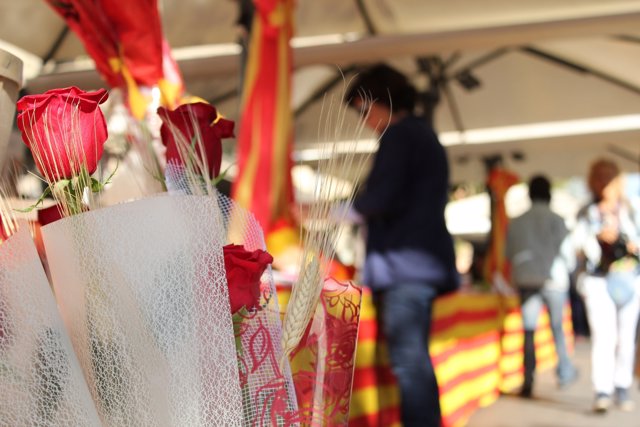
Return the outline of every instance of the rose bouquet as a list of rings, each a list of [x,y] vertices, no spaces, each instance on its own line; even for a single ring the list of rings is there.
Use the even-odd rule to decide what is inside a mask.
[[[320,202],[314,205],[309,214],[312,227],[304,236],[299,281],[295,284],[285,315],[285,324],[281,327],[277,313],[275,286],[269,268],[261,286],[260,304],[255,305],[253,296],[246,301],[257,310],[234,312],[234,323],[237,333],[237,351],[243,395],[246,425],[347,425],[348,419],[359,316],[361,290],[351,284],[342,284],[332,280],[325,280],[339,233],[338,227],[326,221],[336,206],[331,197],[337,194],[353,194],[353,189],[330,179],[331,171],[347,167],[362,170],[366,157],[355,160],[352,152],[345,156],[337,156],[338,146],[330,144],[325,154],[328,161],[319,164],[319,178],[316,184],[316,195]],[[168,188],[192,194],[207,194],[216,197],[221,207],[229,243],[244,242],[246,258],[255,249],[264,249],[262,231],[254,217],[230,200],[216,192],[213,186],[217,176],[204,173],[208,160],[205,147],[211,146],[214,159],[219,162],[217,155],[221,137],[231,135],[232,130],[211,107],[206,121],[196,120],[193,113],[176,116],[180,135],[171,133],[180,153],[175,162],[170,162],[165,172]],[[235,279],[227,271],[227,279],[232,297]],[[208,144],[199,141],[200,136],[209,133]],[[336,123],[342,122],[339,116],[345,111],[338,109]],[[293,388],[289,378],[290,370],[293,374]],[[357,135],[363,128],[359,126],[355,130]],[[168,128],[170,120],[163,119]],[[198,125],[201,130],[189,129]],[[210,131],[218,126],[218,132]]]
[[[326,226],[326,220],[334,206],[328,197],[336,193],[351,193],[344,186],[326,178],[331,170],[351,164],[357,170],[362,168],[365,158],[355,162],[352,155],[336,157],[337,146],[332,146],[326,154],[329,161],[320,165],[321,178],[317,183],[316,195],[326,201],[314,205],[309,215],[314,227],[304,236],[300,280],[295,285],[282,330],[276,313],[275,291],[270,274],[260,286],[260,302],[256,304],[257,288],[255,280],[244,279],[239,283],[254,283],[253,287],[245,288],[246,304],[237,312],[233,299],[236,281],[228,269],[227,276],[236,331],[237,354],[243,393],[243,404],[246,425],[343,425],[347,424],[359,315],[360,291],[353,286],[325,280],[338,233],[335,225]],[[232,135],[232,128],[213,107],[205,104],[183,105],[172,114],[161,108],[159,113],[164,122],[161,131],[168,153],[178,153],[168,163],[165,174],[170,191],[189,194],[205,194],[217,199],[221,207],[229,243],[243,243],[246,249],[233,246],[247,257],[259,257],[254,251],[264,249],[262,232],[254,217],[215,190],[216,175],[220,168],[220,138]],[[294,398],[289,378],[289,358],[293,361]],[[243,275],[251,274],[253,268],[245,263]]]
[[[16,407],[5,419],[21,420],[27,411],[35,417],[34,425],[49,425],[48,419],[60,419],[63,425],[92,425],[65,416],[64,408],[69,405],[66,392],[90,397],[91,405],[101,425],[242,425],[242,405],[228,293],[225,277],[220,209],[215,199],[194,196],[156,197],[100,209],[92,195],[104,185],[90,175],[96,169],[105,135],[101,131],[102,115],[97,105],[104,94],[87,93],[72,88],[20,100],[19,125],[26,143],[33,149],[36,162],[47,184],[46,192],[59,201],[63,218],[42,228],[54,292],[58,309],[85,381],[79,386],[72,381],[73,369],[52,367],[56,377],[45,384],[47,390],[31,386],[29,381],[44,381],[26,376],[1,378],[3,385],[18,381],[31,394],[22,407]],[[38,370],[51,338],[48,332],[26,356]],[[19,361],[9,357],[13,348],[10,342],[8,352],[0,352],[0,359],[9,372],[19,372]],[[11,259],[1,266],[9,272],[0,276],[0,283],[7,288],[6,278],[14,277],[20,264]],[[48,404],[49,412],[37,410],[38,401],[57,396],[67,403]],[[27,322],[36,317],[28,306],[17,317]],[[3,247],[12,247],[13,235]],[[2,298],[2,302],[12,305],[10,298]]]
[[[207,103],[184,104],[172,112],[160,107],[159,114],[163,121],[161,132],[167,151],[168,160],[165,174],[170,194],[202,194],[217,203],[221,211],[222,227],[225,237],[224,251],[227,284],[230,298],[230,310],[233,317],[238,368],[243,405],[244,425],[253,426],[290,425],[296,424],[298,414],[295,399],[295,395],[288,365],[281,366],[279,362],[283,353],[280,346],[281,332],[280,316],[270,265],[272,258],[265,250],[264,238],[260,226],[252,215],[215,189],[215,183],[219,178],[222,151],[221,139],[233,135],[233,123],[221,117],[214,107]]]
[[[169,159],[164,172],[169,194],[102,208],[98,195],[107,183],[94,178],[107,136],[100,104],[107,97],[105,91],[87,92],[70,88],[22,98],[18,103],[20,128],[46,184],[43,197],[52,196],[60,218],[41,228],[53,293],[49,289],[26,231],[10,236],[0,250],[0,287],[0,345],[0,390],[18,390],[22,404],[0,408],[14,424],[57,425],[161,426],[204,425],[337,425],[346,424],[359,310],[359,291],[353,286],[324,281],[336,234],[320,228],[306,235],[300,284],[291,299],[283,330],[270,263],[261,228],[253,216],[214,189],[220,175],[221,139],[232,135],[234,126],[207,103],[187,104],[172,111],[160,109],[161,131]],[[15,283],[22,281],[33,283],[38,303],[15,293]],[[323,205],[311,213],[315,222],[326,215],[331,205]],[[39,306],[51,313],[43,321],[31,311]],[[26,256],[32,276],[27,276],[18,253]],[[19,328],[25,339],[13,338]],[[295,366],[293,378],[289,358]]]

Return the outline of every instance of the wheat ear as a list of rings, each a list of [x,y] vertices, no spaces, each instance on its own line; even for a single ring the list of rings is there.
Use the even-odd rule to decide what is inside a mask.
[[[335,209],[339,204],[351,205],[356,185],[336,178],[331,175],[341,170],[354,170],[356,176],[360,177],[368,156],[358,156],[357,144],[361,136],[368,110],[362,112],[354,128],[346,130],[354,135],[351,141],[339,142],[339,132],[346,128],[347,107],[341,102],[342,97],[338,100],[332,99],[323,101],[320,123],[325,125],[319,129],[319,140],[329,140],[324,144],[317,169],[317,176],[312,203],[307,219],[308,232],[302,233],[302,254],[299,269],[299,279],[293,284],[283,323],[282,345],[283,349],[282,364],[298,345],[317,307],[329,265],[335,254],[335,246],[340,234],[341,228],[336,226],[335,222],[342,222],[348,209],[341,210],[342,218],[336,218]],[[348,193],[347,199],[335,199]]]
[[[316,305],[322,288],[321,264],[319,258],[313,255],[308,254],[308,262],[300,272],[300,278],[293,287],[286,313],[283,325],[282,346],[283,344],[283,361],[292,352],[300,341],[313,312],[309,310]]]

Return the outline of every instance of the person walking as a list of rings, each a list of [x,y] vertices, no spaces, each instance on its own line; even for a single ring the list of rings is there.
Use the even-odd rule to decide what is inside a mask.
[[[613,400],[622,410],[631,411],[635,406],[629,395],[628,389],[632,384],[636,329],[640,307],[640,295],[638,291],[638,251],[639,235],[629,205],[623,196],[623,181],[617,164],[609,159],[598,159],[591,165],[588,176],[588,185],[593,197],[592,201],[579,211],[573,235],[574,244],[585,265],[585,270],[578,275],[578,289],[584,297],[591,334],[591,377],[595,394],[593,409],[597,412],[607,412]]]
[[[530,209],[520,216],[512,220],[508,229],[506,252],[511,264],[513,283],[519,291],[524,333],[524,380],[520,395],[527,398],[532,396],[536,363],[534,337],[541,308],[545,305],[548,311],[558,362],[556,369],[558,385],[563,388],[577,379],[577,370],[569,359],[563,328],[563,312],[567,300],[571,273],[574,269],[576,260],[564,219],[550,209],[551,187],[549,180],[544,176],[538,175],[530,178],[529,185]]]

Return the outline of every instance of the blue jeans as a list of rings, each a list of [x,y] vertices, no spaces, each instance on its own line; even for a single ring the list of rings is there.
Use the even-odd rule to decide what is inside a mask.
[[[539,314],[543,304],[547,305],[553,337],[558,359],[558,364],[556,370],[556,374],[558,379],[561,383],[570,379],[575,376],[575,369],[568,356],[563,329],[563,310],[568,296],[568,292],[555,290],[538,290],[520,289],[523,326],[525,332],[535,331],[538,321]],[[525,349],[533,348],[533,345],[529,346],[525,345]]]
[[[404,426],[437,427],[441,426],[441,415],[438,386],[428,348],[433,302],[437,295],[436,289],[424,283],[403,283],[373,294],[378,314],[378,324],[384,335],[387,342],[392,369],[400,387],[402,421]]]

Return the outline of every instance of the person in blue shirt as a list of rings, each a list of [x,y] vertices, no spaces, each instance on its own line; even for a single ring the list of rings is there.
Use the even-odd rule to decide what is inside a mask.
[[[365,114],[365,124],[380,135],[380,143],[363,190],[354,200],[354,210],[363,217],[367,227],[366,254],[363,272],[363,282],[372,289],[378,315],[378,322],[387,342],[392,368],[400,388],[402,421],[404,426],[439,426],[441,422],[438,386],[428,348],[433,301],[438,295],[456,289],[460,280],[456,268],[453,242],[446,226],[444,212],[448,200],[449,182],[449,168],[446,153],[429,123],[414,113],[417,96],[416,90],[405,76],[389,66],[383,64],[373,66],[356,77],[345,96],[345,102]]]

